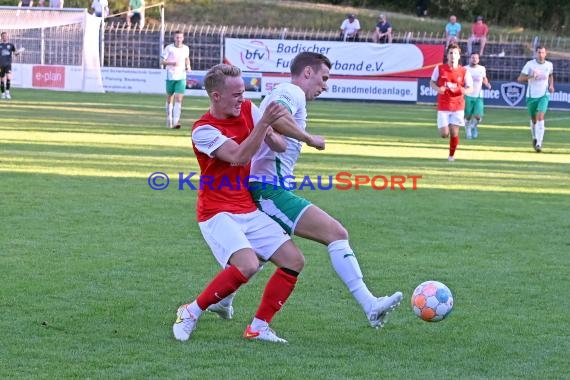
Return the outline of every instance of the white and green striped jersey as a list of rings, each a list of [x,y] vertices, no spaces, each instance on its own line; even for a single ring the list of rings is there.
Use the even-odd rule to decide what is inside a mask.
[[[273,151],[264,143],[252,159],[250,175],[259,178],[261,182],[275,183],[283,178],[283,183],[288,187],[292,181],[294,169],[302,148],[302,142],[292,138],[285,137],[287,144],[287,148],[285,152],[279,153]],[[283,105],[290,111],[298,127],[305,130],[307,115],[305,94],[301,88],[291,83],[283,83],[275,87],[271,93],[264,99],[260,105],[261,112],[264,112],[268,104],[273,101]]]
[[[548,93],[548,79],[551,74],[553,74],[553,66],[551,62],[546,60],[541,64],[534,59],[527,62],[520,73],[529,76],[526,97],[533,98],[540,98]]]
[[[470,73],[472,77],[473,81],[473,91],[469,94],[465,96],[467,96],[476,98],[483,97],[482,87],[483,83],[483,79],[486,78],[486,68],[481,65],[471,66],[473,65],[465,66]]]

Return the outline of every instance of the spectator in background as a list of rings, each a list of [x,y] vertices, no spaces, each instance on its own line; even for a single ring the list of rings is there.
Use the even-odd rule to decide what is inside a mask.
[[[472,49],[473,43],[478,42],[480,43],[480,48],[479,55],[483,55],[485,46],[487,40],[488,28],[487,24],[484,23],[482,16],[478,16],[475,23],[472,26],[472,33],[468,41],[468,54],[470,55],[473,53]]]
[[[33,7],[33,0],[20,0],[18,4],[18,7]],[[43,6],[43,4],[40,4],[40,6]]]
[[[145,3],[144,0],[130,0],[129,3],[127,21],[128,26],[142,26],[142,13],[144,10]]]
[[[461,24],[457,22],[457,19],[455,15],[451,15],[448,22],[445,27],[446,39],[446,48],[451,43],[458,43],[460,39],[461,29]]]
[[[93,9],[94,13],[95,16],[104,18],[108,16],[109,12],[108,0],[93,0],[91,7]]]
[[[348,41],[355,41],[355,42],[359,41],[359,35],[360,25],[359,21],[354,14],[349,14],[343,22],[340,27],[341,31],[340,36],[341,40]]]
[[[64,0],[49,0],[49,7],[52,8],[63,8],[64,4]]]
[[[418,17],[426,17],[428,13],[428,8],[430,1],[428,0],[418,0],[416,3],[416,13]]]
[[[392,43],[392,28],[391,24],[387,21],[386,17],[383,13],[378,16],[379,21],[376,26],[373,36],[373,41],[376,43]]]

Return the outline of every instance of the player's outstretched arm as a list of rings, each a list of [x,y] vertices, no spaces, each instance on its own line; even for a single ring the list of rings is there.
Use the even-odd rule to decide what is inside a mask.
[[[267,107],[262,117],[254,127],[250,135],[240,144],[236,143],[233,139],[229,139],[220,146],[213,154],[219,159],[231,163],[244,165],[248,163],[260,147],[266,136],[268,128],[277,120],[288,114],[288,110],[284,107],[276,103],[272,102]]]
[[[325,141],[324,137],[320,136],[312,135],[298,127],[295,121],[289,112],[285,117],[281,118],[272,124],[273,129],[279,133],[285,136],[293,138],[300,141],[305,142],[309,146],[313,147],[319,150],[323,150],[325,147]]]

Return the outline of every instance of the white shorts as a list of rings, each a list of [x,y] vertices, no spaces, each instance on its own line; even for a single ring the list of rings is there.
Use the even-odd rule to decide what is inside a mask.
[[[234,214],[225,212],[217,214],[206,221],[199,223],[200,230],[206,242],[212,251],[215,258],[222,267],[226,267],[232,254],[241,249],[248,248],[253,249],[258,257],[263,261],[268,261],[281,245],[282,245],[291,238],[279,225],[263,212],[257,210],[253,212],[244,214]]]
[[[459,111],[437,111],[437,123],[438,129],[447,127],[451,125],[460,126],[464,126],[465,124],[464,115],[464,111],[463,110]]]

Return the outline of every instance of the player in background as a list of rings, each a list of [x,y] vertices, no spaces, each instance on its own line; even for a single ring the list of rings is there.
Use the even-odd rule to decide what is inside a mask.
[[[177,129],[181,127],[180,122],[182,107],[182,103],[186,87],[186,74],[191,70],[189,54],[189,47],[183,43],[184,39],[183,33],[179,31],[174,31],[174,43],[166,46],[161,56],[161,64],[165,66],[167,75],[166,82],[166,105],[167,127]]]
[[[437,124],[440,136],[444,138],[450,137],[448,161],[455,161],[454,155],[459,143],[459,128],[465,125],[464,114],[465,104],[464,95],[471,93],[473,85],[473,80],[468,70],[459,64],[461,52],[459,45],[452,43],[447,47],[447,63],[436,66],[431,76],[430,85],[432,89],[438,92],[437,103]]]
[[[0,35],[0,90],[2,99],[11,99],[10,89],[11,87],[11,80],[12,62],[13,56],[18,56],[23,50],[23,48],[16,50],[15,45],[8,41],[8,36],[7,32],[2,32]]]
[[[487,89],[491,90],[491,85],[486,75],[486,68],[479,64],[479,54],[473,53],[470,58],[470,63],[467,68],[473,80],[473,90],[469,95],[465,95],[465,116],[466,122],[465,124],[466,138],[469,139],[478,137],[478,125],[481,121],[484,114],[484,103],[482,87],[484,84]]]
[[[312,240],[327,246],[332,266],[364,311],[371,326],[376,328],[384,325],[387,314],[399,304],[402,298],[402,292],[397,292],[388,297],[375,297],[366,286],[357,258],[350,245],[347,230],[335,219],[317,206],[290,191],[290,184],[280,182],[284,178],[291,178],[303,144],[298,139],[286,137],[287,145],[286,152],[277,153],[264,143],[252,159],[250,190],[257,207],[278,222],[289,234]],[[284,105],[290,113],[272,123],[272,128],[295,128],[304,133],[307,125],[307,114],[306,103],[313,100],[326,90],[331,62],[325,55],[311,52],[304,52],[297,55],[291,63],[291,82],[278,85],[261,103],[260,109],[265,110],[274,102]],[[221,318],[230,319],[233,313],[233,295],[208,309],[219,314]],[[268,182],[262,183],[264,179]]]
[[[554,93],[553,64],[545,59],[547,54],[546,48],[539,45],[536,49],[536,58],[527,62],[524,66],[518,78],[518,82],[523,83],[528,83],[526,94],[526,101],[527,107],[530,117],[530,127],[533,146],[536,152],[541,152],[545,129],[545,124],[544,117],[547,110],[550,97],[550,93]]]

